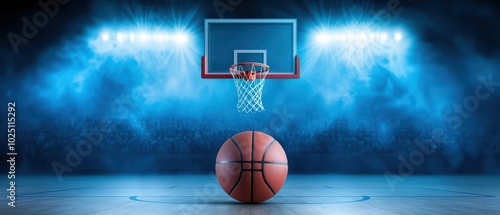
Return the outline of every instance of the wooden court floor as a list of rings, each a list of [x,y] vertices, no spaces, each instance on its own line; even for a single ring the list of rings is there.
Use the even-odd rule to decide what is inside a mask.
[[[273,198],[261,204],[241,204],[227,196],[217,183],[214,175],[149,175],[145,176],[131,175],[109,176],[64,176],[62,183],[54,176],[19,176],[16,197],[16,208],[7,207],[7,198],[1,201],[0,214],[155,214],[327,214],[500,214],[500,176],[410,176],[391,188],[383,175],[290,175],[281,191]],[[1,183],[7,185],[7,181],[2,179]]]

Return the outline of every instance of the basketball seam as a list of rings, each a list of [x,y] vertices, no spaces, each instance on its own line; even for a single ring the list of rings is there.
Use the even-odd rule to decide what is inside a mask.
[[[264,171],[265,166],[263,163],[261,168],[262,170],[262,176],[265,183],[275,196],[276,192],[274,190],[270,185],[267,180],[265,176],[265,172]],[[265,158],[266,155],[269,149],[269,148],[277,141],[273,139],[268,145],[265,149],[263,153],[262,162],[264,162]]]
[[[254,185],[253,187],[254,183],[254,163],[253,165],[254,157],[254,136],[255,132],[253,130],[252,132],[252,141],[251,145],[252,149],[251,154],[251,159],[252,163],[251,168],[251,203],[253,203],[253,193]]]
[[[236,187],[240,181],[242,177],[243,171],[241,171],[243,168],[243,161],[240,165],[240,174],[236,182],[229,192],[228,191],[229,196]],[[236,143],[232,137],[230,138],[233,143],[237,148],[240,155],[240,160],[244,161],[243,160],[243,155],[241,149],[237,143]]]

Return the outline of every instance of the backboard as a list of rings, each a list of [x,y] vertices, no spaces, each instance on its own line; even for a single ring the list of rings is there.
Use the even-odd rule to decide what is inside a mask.
[[[257,62],[269,65],[270,69],[267,78],[300,78],[300,61],[297,55],[297,24],[296,19],[205,19],[205,52],[202,58],[202,78],[233,78],[229,71],[229,67],[234,64],[244,62]]]

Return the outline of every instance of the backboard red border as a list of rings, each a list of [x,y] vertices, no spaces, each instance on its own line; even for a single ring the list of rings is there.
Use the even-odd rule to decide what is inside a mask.
[[[267,78],[280,79],[289,79],[300,78],[300,60],[299,55],[295,56],[295,73],[293,74],[276,74],[270,73],[265,77]],[[207,65],[206,58],[204,55],[201,59],[201,70],[202,78],[226,79],[232,79],[233,77],[228,70],[228,74],[212,74],[208,73],[208,68],[205,66]],[[271,66],[271,70],[272,72],[272,68]]]

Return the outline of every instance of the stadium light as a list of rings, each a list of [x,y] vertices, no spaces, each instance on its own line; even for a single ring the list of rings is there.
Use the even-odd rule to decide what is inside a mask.
[[[161,35],[161,39],[164,43],[165,42],[169,41],[170,37],[168,34],[165,33]]]
[[[174,36],[175,41],[179,43],[180,44],[184,44],[188,41],[188,37],[185,33],[181,32],[177,32],[179,33],[176,33],[175,38]]]
[[[383,33],[380,35],[380,39],[383,43],[384,42],[388,39],[387,34],[388,33]]]
[[[321,33],[317,34],[315,38],[316,42],[321,44],[325,44],[329,43],[332,37],[331,38],[329,34],[322,32],[324,33]]]
[[[331,44],[333,45],[338,44],[340,45],[348,43],[368,42],[375,43],[384,43],[391,40],[399,42],[403,40],[402,34],[400,32],[392,33],[390,37],[388,32],[380,32],[362,31],[358,31],[352,30],[354,31],[330,32],[321,31],[323,32],[317,32],[314,36],[315,43],[319,45],[324,45]]]
[[[162,41],[162,35],[157,33],[155,34],[153,34],[153,39],[156,41]]]
[[[150,34],[149,36],[146,32],[142,32],[140,35],[140,41],[142,42],[146,42],[150,40]]]
[[[161,31],[122,31],[111,32],[113,31],[102,31],[99,35],[99,41],[109,42],[117,44],[127,44],[132,45],[136,44],[142,47],[149,47],[154,48],[156,44],[167,45],[167,44],[174,45],[184,45],[189,42],[190,38],[188,33],[179,31],[175,32]],[[172,41],[172,43],[168,42]]]
[[[366,38],[366,34],[364,33],[358,33],[357,38],[359,40],[365,40]]]
[[[125,35],[121,33],[117,33],[117,37],[116,35],[118,42],[122,43],[120,42],[124,42],[125,38],[126,35]]]
[[[342,34],[339,36],[340,40],[341,41],[345,41],[347,38],[348,37],[344,34]]]
[[[107,41],[111,38],[109,38],[109,34],[106,32],[105,32],[101,34],[101,38],[103,41]]]
[[[397,41],[401,41],[402,39],[402,34],[398,32],[396,34],[395,32],[394,39]]]

